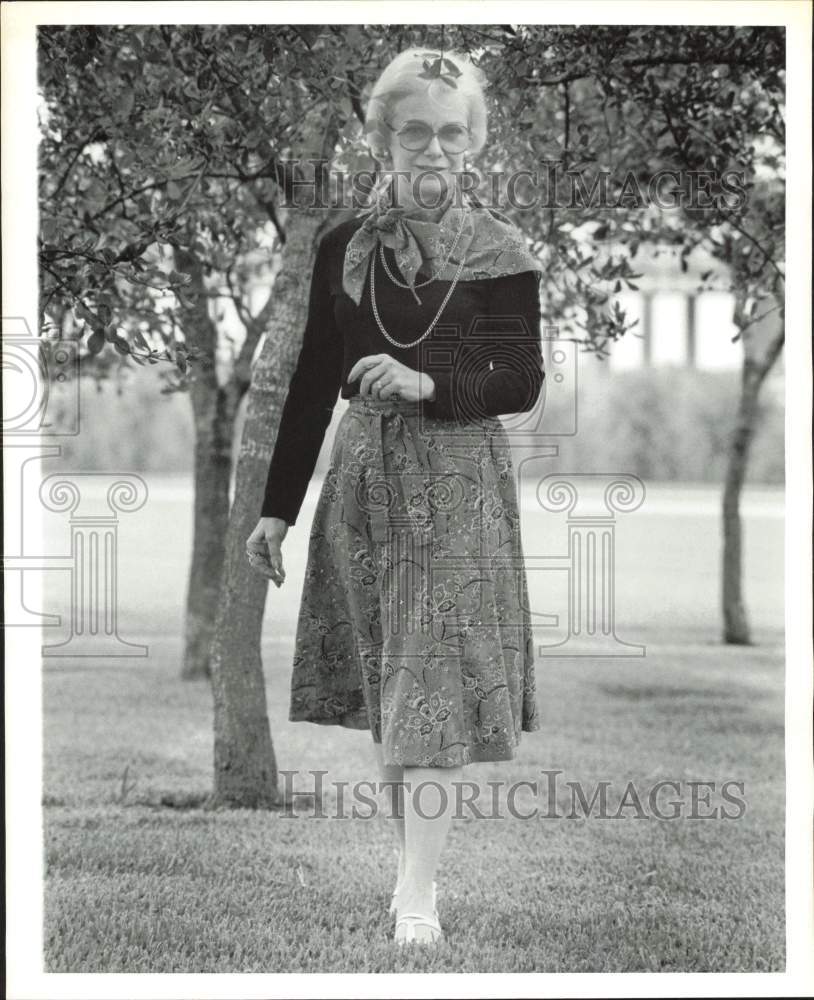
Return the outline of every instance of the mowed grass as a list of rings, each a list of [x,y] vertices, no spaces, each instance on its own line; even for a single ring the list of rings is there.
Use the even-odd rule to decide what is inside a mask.
[[[334,819],[336,795],[329,782],[376,779],[367,733],[284,722],[285,670],[270,671],[269,694],[280,767],[296,771],[295,792],[314,788],[308,769],[327,771],[323,808],[330,818],[318,820],[306,800],[297,800],[294,819],[278,813],[173,808],[160,803],[208,793],[211,769],[211,698],[206,686],[177,680],[177,647],[168,641],[148,664],[47,673],[45,699],[48,724],[45,789],[47,968],[51,971],[128,972],[411,971],[778,971],[784,964],[783,865],[783,707],[777,651],[651,650],[647,663],[548,663],[543,666],[543,731],[524,735],[520,755],[512,762],[467,767],[470,781],[545,780],[540,769],[561,770],[556,805],[545,796],[517,795],[518,811],[530,812],[536,803],[547,818],[455,818],[439,878],[439,907],[448,942],[434,954],[404,954],[391,943],[392,923],[386,913],[395,860],[386,817]],[[726,805],[719,790],[725,780],[742,780],[745,811],[740,819],[691,819],[691,780],[716,782],[701,813]],[[589,800],[599,781],[609,781],[608,802],[624,818],[568,817],[572,806],[565,781],[581,782]],[[683,817],[658,820],[646,798],[659,778],[683,783],[658,798],[665,815],[670,800],[681,802]],[[648,819],[618,806],[627,782],[633,782]],[[266,645],[266,661],[283,662],[283,648]],[[485,785],[477,804],[489,816],[490,792]],[[355,801],[347,792],[346,815]]]
[[[346,789],[346,819],[337,818],[335,782],[377,780],[369,733],[287,722],[293,629],[299,596],[301,557],[292,549],[287,587],[270,593],[263,649],[270,720],[279,769],[296,770],[295,792],[314,790],[310,769],[326,771],[322,805],[328,819],[315,818],[306,798],[297,799],[295,819],[278,812],[212,811],[200,807],[212,782],[212,698],[207,684],[180,681],[181,639],[163,626],[169,612],[164,603],[151,633],[143,626],[161,598],[150,594],[150,573],[128,572],[128,580],[146,583],[135,597],[139,616],[121,624],[121,635],[150,645],[148,658],[104,662],[44,660],[46,969],[51,972],[515,972],[778,971],[784,969],[784,788],[782,619],[768,613],[778,578],[753,558],[747,583],[762,619],[757,646],[729,649],[716,644],[715,609],[675,599],[676,618],[697,625],[668,629],[633,615],[619,622],[620,637],[647,645],[645,658],[568,659],[537,655],[541,731],[525,735],[514,761],[466,767],[465,778],[480,783],[479,807],[489,814],[492,780],[502,804],[512,781],[538,781],[542,794],[518,793],[517,808],[537,817],[455,818],[438,877],[440,918],[448,940],[438,949],[400,949],[392,943],[393,923],[386,913],[395,873],[392,835],[386,817],[350,818],[353,795]],[[637,554],[629,528],[625,588],[648,602],[661,537],[649,520]],[[611,815],[631,782],[645,815],[629,804],[614,818],[572,813],[568,782],[580,783],[588,799],[606,781]],[[162,576],[161,586],[182,595],[184,553],[174,554],[164,531],[167,511],[162,509],[155,536],[166,566],[180,564],[175,581]],[[745,810],[740,818],[720,819],[720,810],[737,811],[720,793],[726,781],[742,782]],[[657,797],[664,814],[679,802],[677,819],[655,817],[647,796],[661,779],[680,783]],[[679,571],[684,595],[694,574],[704,580],[711,568],[689,552]],[[768,552],[782,542],[782,522],[764,522],[756,540]],[[543,770],[560,771],[556,804],[546,798]],[[700,782],[696,813],[719,812],[719,819],[692,818],[692,782]],[[692,521],[683,520],[683,541],[693,538]]]

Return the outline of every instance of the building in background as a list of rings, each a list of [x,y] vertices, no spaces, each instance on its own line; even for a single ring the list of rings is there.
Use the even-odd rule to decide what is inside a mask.
[[[638,320],[638,325],[613,346],[607,364],[611,371],[652,366],[676,366],[707,371],[740,371],[743,361],[743,343],[741,339],[733,340],[738,331],[734,318],[735,297],[726,289],[729,282],[727,271],[720,263],[698,249],[690,256],[686,272],[682,271],[677,250],[667,247],[642,250],[633,262],[634,270],[642,276],[636,280],[638,291],[624,291],[615,296],[630,318]],[[768,300],[757,309],[758,318],[752,325],[749,334],[759,348],[775,336],[782,322],[774,300]],[[764,384],[764,390],[782,404],[784,381],[784,356],[782,352]]]

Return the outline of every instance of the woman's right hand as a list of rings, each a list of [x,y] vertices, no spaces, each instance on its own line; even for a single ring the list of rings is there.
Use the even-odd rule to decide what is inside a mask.
[[[285,579],[281,548],[281,544],[288,531],[287,521],[277,517],[261,517],[256,527],[246,541],[246,548],[250,564],[254,570],[271,579],[279,589]]]

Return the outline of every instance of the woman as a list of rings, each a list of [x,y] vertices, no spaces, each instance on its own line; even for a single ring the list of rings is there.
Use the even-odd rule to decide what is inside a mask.
[[[370,94],[365,129],[373,155],[392,172],[371,210],[326,232],[317,248],[304,339],[281,419],[259,523],[246,543],[251,564],[280,586],[285,578],[280,544],[299,512],[339,392],[350,402],[340,421],[311,530],[292,675],[290,719],[371,730],[381,777],[392,797],[400,866],[390,909],[397,914],[395,941],[437,942],[443,935],[435,905],[434,877],[455,804],[455,787],[468,763],[512,759],[522,731],[537,730],[533,651],[511,450],[498,414],[528,411],[537,403],[544,377],[539,325],[540,266],[511,222],[461,194],[465,156],[482,150],[487,126],[482,74],[463,55],[410,49],[389,63]]]

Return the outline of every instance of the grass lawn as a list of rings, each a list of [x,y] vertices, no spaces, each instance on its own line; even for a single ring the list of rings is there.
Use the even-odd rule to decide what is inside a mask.
[[[161,799],[203,796],[211,789],[212,699],[206,683],[181,683],[179,628],[189,531],[166,498],[149,511],[150,532],[122,527],[122,560],[130,589],[119,632],[151,648],[146,659],[44,661],[46,910],[46,969],[50,972],[490,972],[781,971],[784,967],[784,780],[782,600],[778,601],[777,545],[782,556],[782,519],[758,519],[747,524],[747,595],[754,606],[757,646],[736,649],[719,647],[709,538],[715,539],[716,518],[656,515],[620,530],[619,637],[646,644],[647,656],[637,659],[566,659],[537,655],[542,730],[524,737],[515,761],[466,767],[469,781],[542,781],[541,769],[560,770],[557,818],[455,819],[439,876],[439,911],[448,941],[437,950],[400,950],[391,942],[393,925],[386,912],[395,872],[392,837],[386,819],[315,819],[303,800],[294,819],[274,812],[212,811],[163,805]],[[279,769],[297,769],[296,789],[311,788],[308,769],[326,770],[324,808],[330,816],[336,796],[330,782],[376,779],[369,734],[287,721],[291,652],[309,510],[305,510],[292,542],[288,581],[282,591],[270,590],[263,649],[270,719]],[[568,782],[581,782],[589,799],[598,782],[608,782],[612,814],[630,781],[644,804],[644,817],[627,807],[620,818],[569,817]],[[721,784],[742,781],[745,810],[739,819],[691,819],[691,781],[715,782],[702,815],[722,806]],[[659,796],[660,804],[681,801],[680,818],[658,819],[646,799],[660,778],[682,783]],[[531,798],[521,794],[518,806],[531,809]],[[539,645],[555,640],[542,629]],[[175,605],[161,602],[172,591]]]

